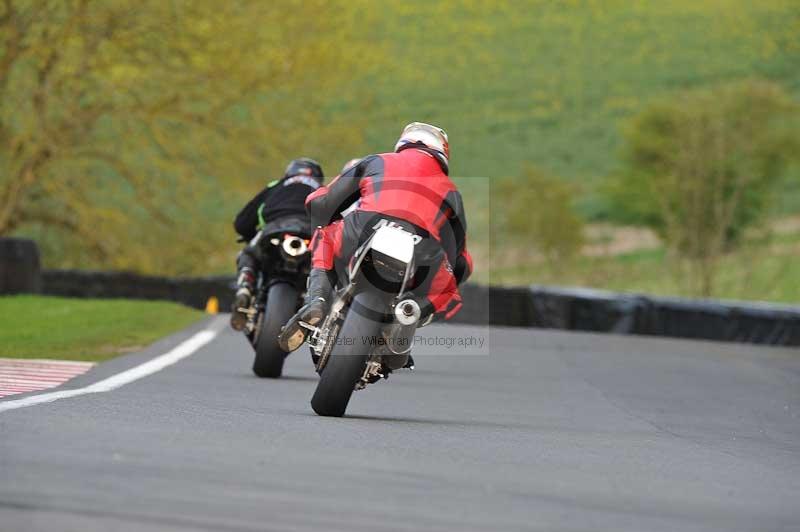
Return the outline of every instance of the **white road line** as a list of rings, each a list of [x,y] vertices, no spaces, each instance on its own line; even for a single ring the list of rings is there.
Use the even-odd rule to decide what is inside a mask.
[[[168,352],[132,368],[82,388],[40,394],[20,399],[0,402],[0,412],[2,412],[87,394],[108,392],[125,385],[155,373],[193,354],[201,348],[211,342],[220,332],[223,321],[219,319],[215,325],[197,333]]]

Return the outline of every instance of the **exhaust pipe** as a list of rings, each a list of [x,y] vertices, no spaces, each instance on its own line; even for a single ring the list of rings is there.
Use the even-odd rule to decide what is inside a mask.
[[[394,370],[404,367],[408,360],[408,355],[412,349],[414,336],[421,313],[421,309],[416,301],[412,299],[406,299],[395,305],[394,314],[396,322],[385,330],[386,346],[388,353],[382,358],[385,364]]]
[[[307,252],[307,247],[306,243],[302,238],[295,236],[286,236],[283,241],[282,247],[285,253],[290,256],[295,257],[302,255]]]
[[[421,315],[421,310],[418,303],[412,299],[407,299],[399,302],[395,307],[394,312],[396,320],[402,325],[405,326],[416,325]]]

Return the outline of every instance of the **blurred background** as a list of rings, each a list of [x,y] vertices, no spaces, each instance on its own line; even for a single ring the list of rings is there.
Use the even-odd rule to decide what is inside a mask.
[[[405,122],[433,122],[449,131],[452,152],[451,173],[461,185],[470,222],[469,243],[477,262],[476,281],[500,284],[557,284],[665,294],[798,302],[800,296],[800,4],[797,0],[543,1],[349,1],[73,0],[3,0],[0,13],[0,236],[27,236],[39,242],[45,267],[119,270],[168,275],[231,274],[238,246],[230,223],[240,207],[297,156],[313,156],[333,176],[348,159],[391,149]]]

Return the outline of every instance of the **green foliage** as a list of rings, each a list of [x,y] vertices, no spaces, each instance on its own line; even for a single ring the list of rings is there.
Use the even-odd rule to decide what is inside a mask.
[[[619,175],[611,189],[618,208],[652,227],[678,256],[689,261],[691,267],[687,279],[699,281],[697,293],[711,296],[715,271],[721,255],[738,244],[746,229],[763,218],[770,204],[770,195],[799,147],[792,128],[797,106],[778,85],[766,82],[748,81],[682,93],[652,104],[632,120],[626,132],[627,145],[624,156],[624,172]]]
[[[518,176],[526,160],[577,185],[579,212],[592,219],[617,215],[596,189],[601,178],[612,171],[622,139],[616,126],[652,100],[675,90],[756,76],[780,82],[794,95],[800,94],[800,12],[796,0],[677,0],[636,4],[622,0],[552,2],[544,0],[485,2],[466,0],[379,2],[364,0],[193,1],[111,0],[86,4],[87,22],[69,15],[85,3],[79,0],[14,0],[0,3],[0,72],[14,73],[0,93],[0,204],[7,181],[19,173],[9,163],[11,138],[41,140],[32,101],[40,69],[55,48],[63,51],[47,82],[48,138],[79,140],[77,146],[103,152],[105,158],[75,158],[73,149],[59,140],[43,171],[57,184],[27,186],[21,214],[14,215],[11,232],[33,236],[42,243],[47,266],[125,268],[157,273],[188,274],[229,271],[236,250],[229,221],[248,196],[280,172],[288,159],[304,154],[320,159],[328,172],[352,157],[390,149],[403,124],[413,119],[439,123],[451,133],[453,176]],[[478,272],[489,269],[489,230],[482,185],[475,180],[464,188],[471,226],[470,244],[480,257]],[[787,182],[781,204],[787,212],[797,208],[800,190]],[[23,47],[16,47],[19,22],[30,28]],[[92,75],[79,74],[86,56]],[[58,117],[72,116],[63,132]],[[800,177],[800,164],[787,177]]]
[[[679,277],[674,274],[674,263],[669,260],[667,249],[661,248],[633,252],[622,255],[581,257],[556,271],[545,268],[534,262],[509,264],[496,268],[492,273],[492,281],[501,284],[514,285],[535,283],[574,286],[586,286],[623,292],[630,292],[669,296],[696,296],[695,292]],[[800,234],[782,242],[775,238],[766,240],[761,239],[748,244],[722,257],[715,281],[715,297],[728,299],[781,302],[791,304],[800,304],[800,270],[797,266],[797,258],[800,254]]]
[[[413,118],[441,124],[450,132],[453,175],[502,177],[518,175],[527,160],[580,186],[579,211],[589,218],[611,218],[616,214],[596,188],[614,168],[622,140],[617,124],[640,111],[650,101],[675,91],[755,76],[783,83],[795,96],[800,95],[800,6],[796,0],[672,0],[665,2],[524,0],[495,2],[407,0],[387,7],[376,32],[384,37],[392,53],[393,66],[362,87],[372,105],[366,151],[387,149],[403,122]],[[790,177],[800,178],[800,167]],[[363,112],[357,106],[347,114]]]
[[[531,166],[526,166],[521,178],[501,180],[492,191],[499,203],[498,208],[493,210],[493,219],[494,241],[498,244],[521,247],[535,255],[541,256],[551,268],[561,267],[565,261],[573,259],[580,251],[584,241],[582,218],[578,216],[573,207],[574,188],[563,181],[552,177]]]
[[[166,335],[179,330],[203,317],[203,313],[175,303],[144,301],[76,299],[33,296],[0,296],[0,315],[4,317],[0,325],[0,357],[29,358],[41,358],[97,361],[107,359],[123,352],[140,349]]]
[[[324,112],[351,67],[376,53],[359,42],[356,25],[369,20],[355,15],[365,2],[311,0],[267,2],[194,0],[119,0],[95,2],[80,0],[7,0],[0,9],[0,235],[21,231],[41,237],[47,260],[63,266],[101,266],[150,272],[191,273],[217,268],[233,254],[230,233],[221,229],[233,217],[232,206],[275,176],[298,151],[313,156],[329,155],[361,141],[360,129],[326,121]],[[327,90],[310,90],[323,80]]]

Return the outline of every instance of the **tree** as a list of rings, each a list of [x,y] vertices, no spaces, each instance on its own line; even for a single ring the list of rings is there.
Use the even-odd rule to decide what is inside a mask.
[[[527,249],[545,260],[548,266],[554,270],[561,267],[579,253],[584,241],[584,223],[573,207],[574,193],[573,186],[551,176],[528,164],[519,178],[501,180],[492,192],[493,198],[497,200],[497,204],[493,211],[493,239],[497,242],[510,241],[516,244],[524,244]]]
[[[615,206],[652,227],[686,268],[681,272],[691,293],[704,296],[713,295],[715,278],[721,257],[740,243],[746,230],[761,220],[768,211],[770,194],[797,148],[793,117],[798,107],[778,85],[762,81],[746,81],[682,93],[649,106],[631,121],[625,133],[624,171],[614,178],[610,189]]]
[[[355,14],[364,2],[310,0],[269,2],[194,0],[1,0],[0,19],[0,236],[37,224],[73,243],[74,264],[82,264],[86,256],[101,266],[178,273],[204,270],[209,256],[230,236],[215,228],[219,200],[244,187],[254,190],[253,178],[285,163],[288,154],[327,153],[360,140],[359,128],[325,124],[324,109],[351,68],[377,55],[358,40]]]

